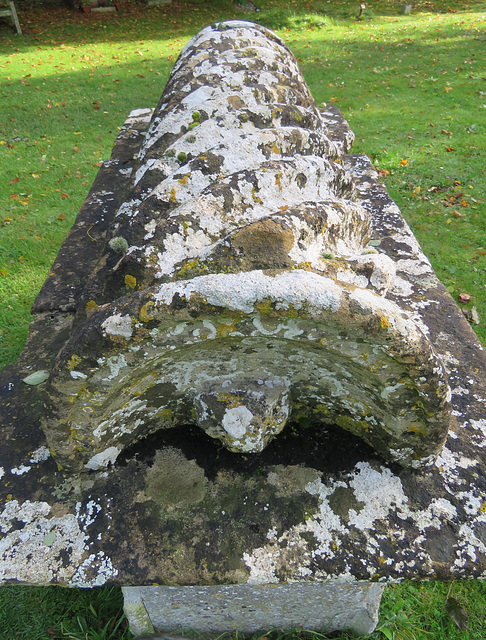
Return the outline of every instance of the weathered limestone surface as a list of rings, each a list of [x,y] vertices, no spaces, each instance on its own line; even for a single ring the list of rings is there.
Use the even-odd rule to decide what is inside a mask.
[[[486,577],[486,440],[484,350],[430,265],[366,157],[348,155],[352,134],[334,108],[317,109],[290,54],[274,35],[244,22],[206,29],[184,49],[158,107],[132,113],[97,178],[35,304],[28,342],[18,362],[4,369],[0,378],[1,432],[0,581],[94,587],[103,583],[187,585],[289,583],[307,581]]]

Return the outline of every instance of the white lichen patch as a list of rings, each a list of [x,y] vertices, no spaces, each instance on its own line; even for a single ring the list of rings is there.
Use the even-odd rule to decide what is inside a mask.
[[[105,333],[109,335],[120,336],[129,339],[132,335],[132,321],[130,315],[124,315],[116,314],[111,316],[104,321],[101,326]]]
[[[73,379],[86,379],[87,375],[81,372],[72,370],[74,371],[70,371],[70,374]]]
[[[397,276],[396,275],[391,289],[391,293],[397,296],[402,297],[408,297],[412,295],[414,290],[412,285],[409,281]]]
[[[276,567],[280,554],[280,548],[276,547],[269,553],[266,547],[254,550],[251,554],[243,553],[243,559],[250,571],[248,579],[248,584],[275,584],[280,581],[275,574]]]
[[[137,429],[138,426],[143,423],[143,418],[147,412],[147,406],[145,401],[134,398],[123,404],[123,406],[114,411],[93,430],[93,435],[96,440],[103,442],[103,438],[108,432],[111,437],[116,439],[125,434],[128,434]],[[99,452],[92,463],[98,466],[106,466],[114,461],[122,449],[115,447],[110,447],[105,450]],[[136,418],[138,413],[141,418]]]
[[[48,584],[55,581],[66,582],[70,579],[85,553],[85,537],[74,514],[69,514],[59,517],[47,517],[52,509],[46,502],[25,502],[21,505],[15,500],[11,500],[5,507],[0,517],[0,527],[5,534],[0,544],[0,583],[11,579],[29,584]],[[23,523],[22,527],[11,530],[14,522]],[[66,554],[70,562],[63,561]]]
[[[78,503],[74,512],[59,516],[50,515],[55,508],[46,502],[25,501],[21,505],[16,499],[7,502],[0,516],[0,531],[4,534],[0,544],[0,583],[11,580],[21,583],[43,585],[58,583],[81,587],[100,586],[118,573],[103,551],[87,556],[91,543],[89,539],[90,528],[102,510],[98,502],[90,499],[86,504]]]
[[[106,555],[104,551],[101,551],[96,554],[92,553],[78,566],[75,573],[69,581],[69,587],[85,588],[89,588],[102,586],[110,580],[118,575],[118,570],[114,567],[110,558]]]
[[[458,469],[467,469],[478,464],[478,460],[471,459],[452,451],[445,445],[437,458],[435,463],[441,473],[448,482],[453,482],[459,479]]]
[[[467,561],[477,562],[478,554],[485,555],[486,553],[486,546],[482,540],[478,538],[472,527],[468,524],[463,524],[459,530],[459,540],[456,549],[456,557],[454,563],[453,568],[460,573]],[[486,515],[484,514],[481,516],[476,518],[475,524],[480,524],[484,525],[486,522]]]
[[[419,339],[422,333],[418,328],[416,322],[413,322],[409,314],[404,313],[404,311],[393,302],[375,294],[372,291],[364,289],[357,289],[350,293],[349,298],[360,306],[362,310],[370,314],[381,315],[385,318],[384,324],[391,327],[400,334],[408,339],[411,343]]]
[[[121,450],[116,447],[110,447],[102,452],[95,454],[85,465],[86,469],[97,470],[107,467],[109,465],[114,463],[119,454]]]
[[[396,266],[396,270],[414,276],[422,276],[426,274],[430,274],[434,272],[433,271],[429,261],[414,259],[406,258],[408,259],[402,259],[397,261]]]
[[[213,239],[204,231],[200,229],[195,231],[189,226],[184,232],[171,234],[166,237],[163,242],[164,248],[163,252],[158,253],[157,268],[157,276],[172,275],[176,265],[188,259],[204,255],[209,247],[213,244]],[[153,253],[151,248],[145,253],[149,257]]]
[[[253,415],[246,406],[239,406],[229,409],[227,409],[222,420],[222,427],[232,438],[239,439],[244,437],[251,422]]]
[[[310,494],[318,497],[319,505],[317,513],[279,535],[274,527],[268,531],[266,545],[244,554],[243,559],[250,570],[249,583],[279,582],[279,568],[289,540],[293,540],[295,554],[289,559],[286,555],[285,580],[298,580],[306,571],[309,563],[308,540],[302,534],[311,532],[316,540],[310,556],[339,564],[342,573],[351,571],[351,561],[363,563],[370,576],[375,575],[382,564],[393,566],[396,580],[418,561],[424,569],[432,573],[433,559],[424,549],[423,544],[431,530],[440,531],[445,525],[454,526],[458,521],[458,511],[451,501],[443,497],[433,498],[427,508],[420,509],[412,508],[399,478],[386,467],[376,468],[365,462],[360,462],[346,478],[338,480],[329,479],[325,484],[320,480],[309,482],[305,488]],[[408,549],[403,549],[403,561],[396,557],[391,565],[382,554],[381,543],[389,541],[398,541],[403,534],[398,528],[389,524],[390,515],[396,515],[400,520],[409,522],[417,530],[411,551],[416,555],[414,560],[407,558]],[[469,526],[461,526],[455,548],[456,557],[455,568],[460,571],[468,558],[474,561],[479,553],[485,553],[486,547]],[[485,496],[472,490],[457,493],[455,497],[464,501],[476,524],[486,522],[486,514],[482,513]],[[356,548],[354,558],[343,555],[343,543],[350,535],[355,537],[358,531],[363,537],[360,551]],[[349,505],[335,511],[335,498],[340,491],[349,496],[343,503]],[[319,571],[319,579],[334,577],[332,572]]]
[[[141,203],[141,199],[136,199],[124,202],[119,208],[116,215],[122,217],[127,217],[129,218],[136,215],[138,211],[138,208]]]
[[[188,299],[195,294],[201,297],[210,304],[248,313],[253,311],[256,303],[269,299],[276,303],[277,309],[288,309],[291,305],[297,309],[306,307],[317,312],[324,310],[336,311],[339,309],[342,292],[341,288],[331,280],[310,272],[296,269],[273,277],[267,276],[261,271],[244,272],[237,274],[218,274],[196,277],[189,281],[181,281],[162,285],[153,298],[159,304],[169,305],[176,294]]]
[[[144,240],[146,240],[151,239],[154,235],[156,227],[156,221],[152,220],[144,226],[144,227],[147,232],[148,233],[144,236]]]
[[[400,479],[387,468],[377,471],[367,463],[357,463],[356,472],[349,482],[349,486],[353,489],[356,500],[364,506],[357,512],[352,508],[349,513],[349,524],[363,531],[372,529],[375,521],[385,518],[393,507],[402,512],[407,502]]]
[[[354,285],[361,288],[366,288],[370,282],[366,276],[358,274],[354,270],[350,269],[339,269],[336,274],[336,279],[339,281]]]
[[[20,467],[12,468],[10,472],[14,475],[18,475],[19,476],[24,474],[30,471],[31,467],[29,466],[23,465],[18,466]]]
[[[370,254],[361,256],[357,260],[358,265],[368,265],[372,267],[372,272],[370,277],[370,281],[373,287],[382,294],[385,294],[394,284],[396,276],[396,267],[394,261],[385,254]]]
[[[124,355],[122,354],[116,356],[112,356],[107,359],[106,363],[109,368],[110,373],[103,379],[104,382],[108,382],[113,379],[119,376],[121,371],[127,366],[127,363]]]
[[[476,445],[482,448],[486,447],[486,419],[481,419],[477,420],[471,419],[470,423],[472,427],[477,433],[474,438]]]

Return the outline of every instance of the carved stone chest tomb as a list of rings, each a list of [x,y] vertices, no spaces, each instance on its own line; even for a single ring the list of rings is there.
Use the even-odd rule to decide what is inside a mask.
[[[132,111],[115,143],[111,159],[104,163],[33,307],[29,339],[17,363],[5,368],[0,379],[1,429],[0,581],[88,587],[111,583],[132,587],[157,584],[169,611],[154,627],[252,631],[266,626],[256,613],[237,618],[241,601],[265,611],[264,602],[307,602],[314,622],[305,619],[303,603],[291,614],[283,606],[269,626],[373,630],[382,587],[387,581],[486,577],[486,480],[485,351],[439,280],[366,156],[349,154],[354,135],[335,107],[317,107],[291,53],[274,33],[248,22],[228,22],[205,28],[183,49],[157,107]],[[142,621],[154,592],[126,589],[127,609],[134,630],[151,628]],[[212,626],[202,627],[197,602],[205,604]]]

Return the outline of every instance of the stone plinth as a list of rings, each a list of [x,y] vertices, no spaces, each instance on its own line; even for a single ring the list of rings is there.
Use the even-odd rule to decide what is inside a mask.
[[[230,23],[203,30],[183,51],[157,109],[140,109],[129,116],[115,144],[111,159],[104,163],[34,305],[28,341],[17,363],[4,369],[0,378],[1,582],[89,587],[110,583],[127,586],[297,585],[342,583],[486,577],[486,484],[485,351],[439,280],[366,156],[350,154],[353,135],[339,112],[330,106],[317,108],[290,53],[274,34],[248,23]]]
[[[179,587],[124,587],[124,608],[133,634],[138,635],[156,632],[182,632],[190,630],[200,633],[218,634],[235,632],[249,634],[276,629],[289,632],[298,628],[319,631],[325,628],[327,632],[343,630],[350,630],[360,635],[368,635],[376,628],[383,586],[376,583],[348,583],[336,581],[322,583],[306,583],[287,585],[268,585],[252,586],[248,585]]]

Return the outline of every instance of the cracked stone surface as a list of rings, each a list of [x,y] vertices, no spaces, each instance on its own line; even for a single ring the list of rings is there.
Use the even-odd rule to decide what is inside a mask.
[[[183,49],[157,108],[132,111],[116,141],[111,159],[104,163],[34,305],[28,341],[18,361],[1,371],[0,522],[0,581],[89,586],[104,584],[266,584],[337,579],[343,581],[486,577],[486,479],[485,352],[437,276],[366,156],[350,154],[353,135],[340,113],[330,105],[317,108],[292,55],[274,33],[250,23],[233,22],[206,28]]]

